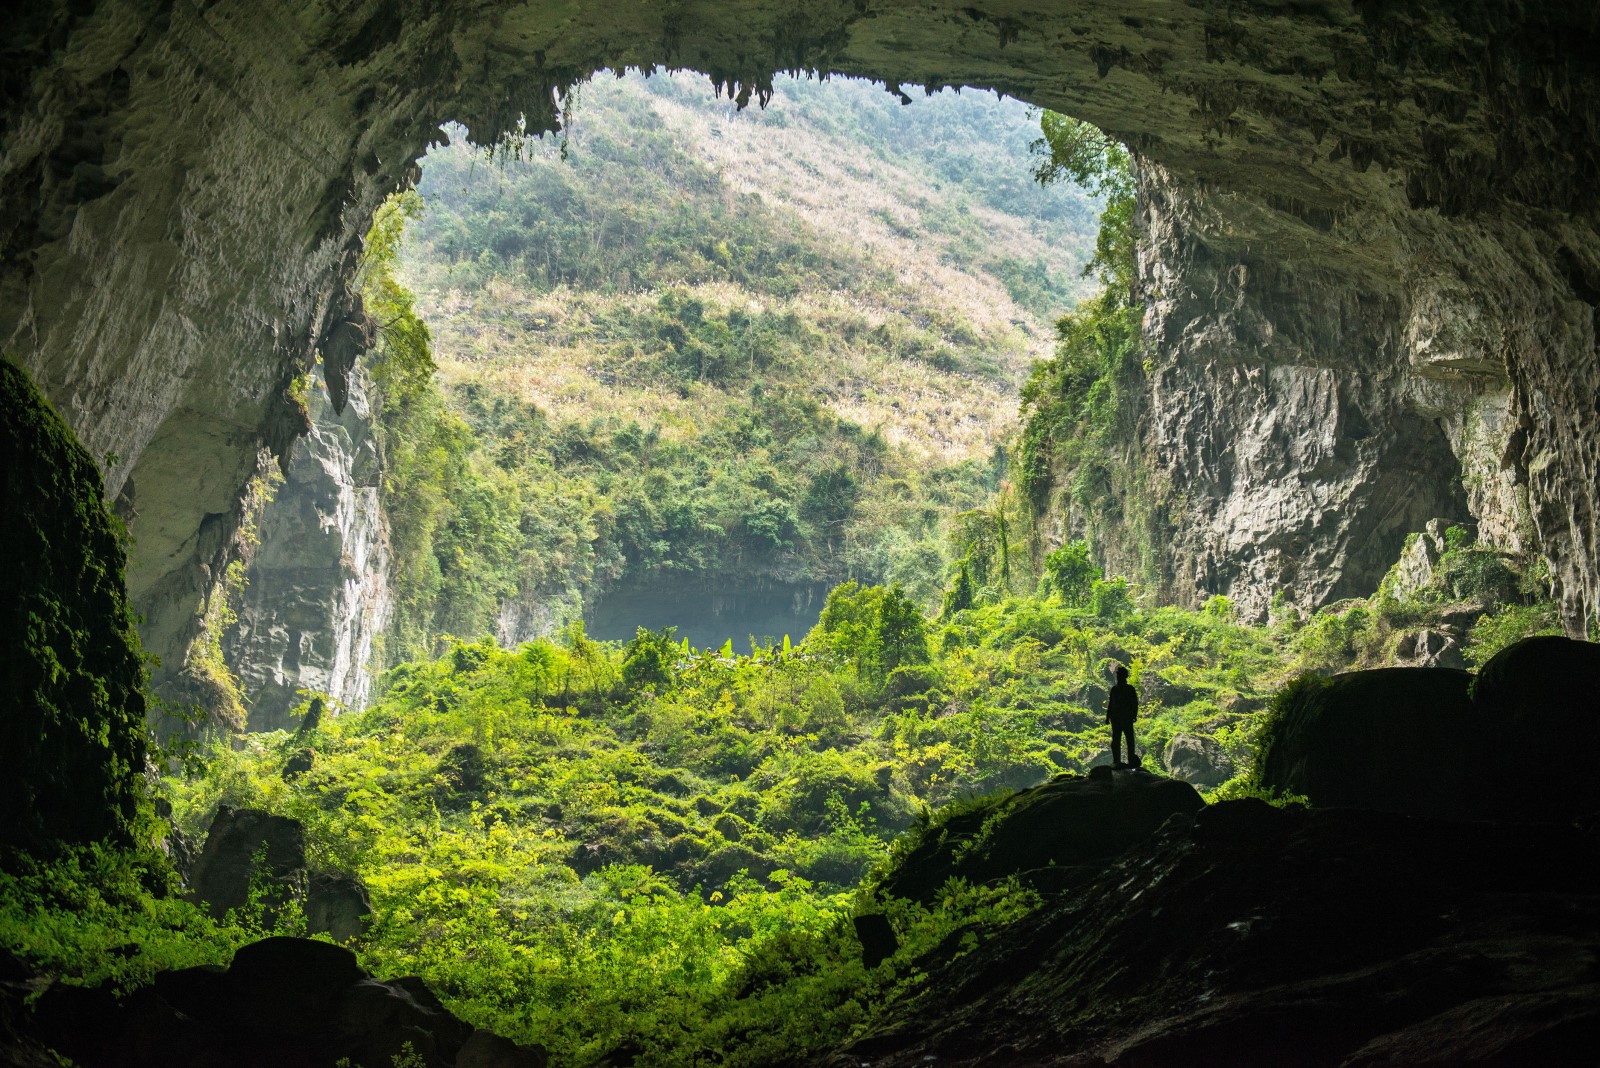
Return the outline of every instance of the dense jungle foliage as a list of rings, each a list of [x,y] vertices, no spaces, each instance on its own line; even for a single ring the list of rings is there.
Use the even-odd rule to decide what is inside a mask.
[[[945,535],[950,516],[986,506],[998,485],[1018,388],[1032,360],[1046,353],[1049,316],[1083,293],[1096,209],[1077,187],[1047,191],[1031,180],[1029,144],[1037,127],[1024,106],[982,94],[945,94],[905,107],[875,85],[784,81],[769,109],[738,112],[693,78],[599,80],[578,92],[563,142],[510,143],[493,158],[460,144],[429,153],[418,192],[392,211],[408,216],[405,248],[369,241],[370,279],[404,280],[430,330],[445,392],[390,390],[380,408],[391,461],[385,498],[394,520],[400,602],[388,662],[435,652],[438,635],[496,633],[512,641],[555,628],[607,590],[713,581],[727,587],[860,581],[899,583],[918,604],[936,604],[953,548]],[[529,608],[522,627],[499,626],[499,608],[510,602]]]
[[[1465,657],[1478,664],[1549,611],[1525,591],[1539,578],[1454,527],[1426,585],[1406,590],[1394,574],[1377,596],[1299,621],[1286,613],[1268,627],[1238,624],[1223,597],[1198,612],[1145,606],[1127,580],[1101,575],[1081,542],[1050,554],[1035,593],[1014,596],[968,583],[972,604],[929,617],[897,588],[844,583],[831,594],[815,630],[802,641],[749,649],[693,649],[670,632],[641,631],[630,643],[594,643],[578,627],[513,649],[456,640],[440,657],[392,669],[372,707],[300,731],[219,743],[159,788],[179,830],[198,837],[219,804],[259,807],[303,821],[313,869],[360,873],[374,897],[375,925],[355,947],[376,974],[420,974],[466,1019],[550,1048],[568,1065],[625,1044],[649,1064],[691,1064],[714,1051],[729,1064],[758,1063],[831,1045],[864,1028],[891,993],[916,994],[926,952],[972,946],[1036,905],[1019,886],[949,884],[933,907],[887,902],[902,949],[868,970],[849,924],[888,864],[947,819],[1005,792],[1107,760],[1102,709],[1112,663],[1128,663],[1141,697],[1139,747],[1155,773],[1186,738],[1228,779],[1207,792],[1214,798],[1252,794],[1251,754],[1273,694],[1294,674],[1393,661],[1403,634],[1470,616]],[[171,868],[155,853],[90,850],[0,876],[0,941],[56,975],[137,985],[158,969],[225,959],[238,944],[268,932],[304,930],[300,917],[254,902],[217,923],[173,896]]]
[[[372,890],[378,920],[362,952],[378,973],[419,973],[466,1017],[578,1060],[631,1041],[660,1063],[688,1063],[694,1049],[723,1048],[728,1028],[765,1027],[764,1050],[836,1040],[838,1027],[865,1019],[858,986],[909,981],[906,959],[869,978],[841,929],[860,880],[889,857],[893,838],[955,799],[1034,783],[1105,757],[1100,709],[1108,663],[1131,658],[1147,703],[1142,745],[1158,754],[1172,734],[1201,729],[1244,764],[1250,725],[1280,671],[1276,646],[1265,632],[1233,623],[1222,604],[1210,612],[1138,611],[1124,598],[1096,596],[1094,572],[1047,595],[995,600],[931,621],[895,587],[838,586],[806,641],[743,652],[688,649],[670,633],[642,632],[627,645],[590,642],[578,628],[507,651],[487,642],[454,644],[441,658],[392,670],[373,708],[325,722],[310,734],[260,735],[210,752],[205,776],[172,786],[179,826],[200,835],[217,804],[266,808],[304,821],[315,864],[360,873]],[[765,1006],[734,996],[796,945],[823,956],[803,982],[772,985]],[[944,913],[900,917],[913,947],[963,921],[972,891],[956,886]],[[310,751],[310,771],[285,775],[285,761]]]

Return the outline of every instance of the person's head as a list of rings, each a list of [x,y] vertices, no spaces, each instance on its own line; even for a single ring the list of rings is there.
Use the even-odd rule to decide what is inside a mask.
[[[1116,677],[1119,684],[1126,683],[1128,678],[1128,670],[1126,666],[1118,664],[1115,670]]]

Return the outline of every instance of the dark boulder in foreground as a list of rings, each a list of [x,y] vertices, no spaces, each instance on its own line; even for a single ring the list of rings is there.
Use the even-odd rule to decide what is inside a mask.
[[[1191,815],[1205,804],[1190,784],[1137,771],[1097,767],[1087,776],[1062,775],[1043,785],[1017,792],[950,817],[927,835],[878,886],[881,893],[931,904],[946,881],[954,876],[978,885],[1015,874],[1034,882],[1060,883],[1086,864],[1097,864],[1145,840],[1175,814]]]
[[[1396,1065],[1593,1063],[1600,1033],[1600,853],[1593,830],[1575,825],[1443,821],[1348,809],[1285,811],[1244,799],[1217,803],[1190,818],[1173,817],[1160,831],[1070,890],[1044,891],[1044,906],[955,959],[920,959],[928,979],[866,1034],[824,1062],[839,1068],[990,1065]]]
[[[1489,660],[1475,680],[1469,673],[1444,669],[1393,668],[1298,680],[1285,694],[1281,716],[1269,730],[1258,758],[1263,786],[1305,796],[1316,806],[1356,807],[1448,819],[1560,821],[1600,811],[1600,778],[1557,771],[1571,756],[1588,757],[1600,741],[1600,644],[1541,636],[1517,642]]]
[[[227,1065],[245,1068],[289,1065],[332,1068],[339,1061],[380,1068],[409,1052],[431,1068],[545,1068],[547,1057],[542,1049],[519,1046],[463,1023],[445,1008],[419,978],[373,981],[347,949],[317,940],[278,937],[240,948],[229,968],[206,966],[160,974],[154,983],[119,1000],[103,988],[52,987],[34,1007],[37,1038],[80,1064],[141,1068]]]
[[[1486,770],[1480,758],[1482,727],[1470,698],[1471,673],[1435,668],[1387,668],[1296,680],[1280,697],[1282,715],[1269,730],[1257,757],[1262,784],[1276,790],[1306,797],[1316,806],[1360,807],[1445,818],[1463,818],[1475,785]]]

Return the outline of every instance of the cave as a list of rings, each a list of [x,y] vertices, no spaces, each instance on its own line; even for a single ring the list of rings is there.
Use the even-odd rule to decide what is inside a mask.
[[[947,86],[988,89],[1091,122],[1127,145],[1137,161],[1141,296],[1156,353],[1144,440],[1163,479],[1166,556],[1157,567],[1163,596],[1194,603],[1223,590],[1259,618],[1279,590],[1312,607],[1371,589],[1407,533],[1438,513],[1472,521],[1490,543],[1543,555],[1570,635],[1586,635],[1600,608],[1600,183],[1600,17],[1589,4],[1294,2],[1030,5],[862,0],[599,3],[286,3],[97,0],[33,5],[14,18],[0,47],[0,350],[23,366],[81,441],[130,537],[126,584],[159,692],[175,684],[209,595],[234,558],[247,483],[309,429],[294,383],[319,363],[335,411],[371,333],[352,285],[363,237],[381,200],[416,179],[416,164],[444,122],[461,122],[476,143],[558,127],[563,92],[608,70],[698,70],[742,105],[761,106],[778,71],[866,77],[901,95]]]
[[[1158,5],[1132,17],[1113,4],[1052,8],[854,3],[643,5],[623,17],[603,5],[353,6],[34,5],[5,41],[1,345],[28,369],[104,469],[106,490],[134,535],[128,582],[146,646],[170,673],[182,662],[206,593],[226,566],[247,478],[305,429],[288,387],[322,352],[335,407],[364,336],[348,283],[376,204],[407,180],[442,121],[460,121],[481,144],[519,126],[554,127],[561,91],[605,69],[665,67],[701,70],[742,103],[760,104],[775,70],[805,70],[871,77],[895,92],[950,85],[988,88],[1091,121],[1130,146],[1140,163],[1148,331],[1164,356],[1153,435],[1172,484],[1211,488],[1205,501],[1170,517],[1172,588],[1204,588],[1218,560],[1259,610],[1274,585],[1300,589],[1311,603],[1348,593],[1351,560],[1392,551],[1382,470],[1402,422],[1436,424],[1433,463],[1407,455],[1403,486],[1461,469],[1478,523],[1497,541],[1544,553],[1574,634],[1598,607],[1595,280],[1595,18],[1583,5],[1454,7],[1446,4]],[[1257,464],[1244,476],[1230,457],[1280,435],[1300,436],[1304,462],[1341,468],[1334,497],[1315,501]],[[1265,425],[1253,411],[1288,392],[1300,397],[1299,426]],[[1241,512],[1303,527],[1276,545],[1241,527]],[[1310,538],[1319,578],[1297,580],[1296,539]],[[1310,440],[1344,413],[1346,447]]]

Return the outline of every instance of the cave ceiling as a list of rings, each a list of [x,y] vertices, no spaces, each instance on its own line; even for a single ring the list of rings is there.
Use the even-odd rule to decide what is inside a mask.
[[[1403,319],[1424,295],[1435,319],[1470,318],[1478,356],[1504,368],[1520,418],[1503,460],[1528,487],[1539,546],[1550,559],[1573,618],[1596,608],[1600,372],[1595,363],[1595,309],[1600,300],[1597,14],[1592,3],[1315,2],[885,2],[881,0],[554,0],[536,3],[90,0],[23,5],[0,41],[0,343],[30,369],[97,459],[135,537],[129,584],[154,652],[178,657],[233,538],[240,489],[265,453],[282,452],[304,425],[287,389],[322,347],[334,363],[361,237],[380,199],[408,180],[442,122],[461,121],[479,143],[491,143],[526,115],[533,129],[553,124],[561,91],[603,69],[666,67],[703,71],[738,99],[758,105],[777,71],[814,71],[868,77],[908,96],[945,85],[988,88],[1088,120],[1128,143],[1142,162],[1195,194],[1194,234],[1215,256],[1272,261],[1281,272],[1391,303]]]

